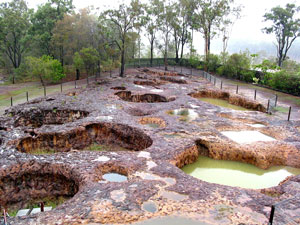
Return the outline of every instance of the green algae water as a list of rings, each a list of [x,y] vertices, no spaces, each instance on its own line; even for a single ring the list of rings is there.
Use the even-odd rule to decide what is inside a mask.
[[[202,97],[200,98],[196,98],[204,102],[212,104],[218,106],[228,108],[235,110],[246,111],[252,111],[252,110],[244,108],[240,106],[234,105],[229,103],[228,101],[216,98],[206,98]]]
[[[275,166],[265,170],[259,168],[250,164],[232,161],[222,160],[216,160],[203,156],[199,156],[198,160],[194,163],[183,167],[182,170],[186,173],[201,180],[208,182],[231,186],[254,189],[258,189],[267,188],[271,187],[276,186],[287,177],[293,175],[300,175],[300,169],[296,168],[289,167],[283,166]]]

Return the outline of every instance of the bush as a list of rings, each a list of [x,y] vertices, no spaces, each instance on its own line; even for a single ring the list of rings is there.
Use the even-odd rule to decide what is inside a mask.
[[[45,55],[40,58],[32,57],[27,57],[26,59],[26,63],[28,66],[28,73],[35,77],[39,78],[42,84],[45,85],[45,81],[52,83],[55,83],[59,81],[66,76],[63,73],[63,68],[61,64],[58,60],[54,59],[49,56]]]
[[[220,60],[218,56],[213,54],[210,54],[206,59],[206,61],[204,63],[204,67],[206,67],[209,73],[210,72],[216,72],[216,71],[220,64]]]
[[[284,70],[281,70],[281,71],[274,73],[269,79],[267,83],[270,87],[289,93],[296,95],[300,95],[300,76],[298,75],[294,75]]]
[[[242,80],[246,82],[252,82],[253,80],[254,77],[255,79],[255,73],[254,71],[246,70],[241,70],[240,72],[240,76],[241,80]]]

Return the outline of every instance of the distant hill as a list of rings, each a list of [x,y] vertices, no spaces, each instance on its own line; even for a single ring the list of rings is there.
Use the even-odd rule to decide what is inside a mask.
[[[241,51],[243,51],[247,49],[252,53],[265,52],[263,53],[267,55],[265,56],[271,56],[276,57],[276,48],[274,44],[266,41],[256,42],[255,42],[247,40],[243,41],[233,41],[229,42],[228,51],[231,53],[235,53]],[[293,44],[291,48],[288,53],[288,56],[292,59],[296,61],[300,62],[300,38],[293,43]]]

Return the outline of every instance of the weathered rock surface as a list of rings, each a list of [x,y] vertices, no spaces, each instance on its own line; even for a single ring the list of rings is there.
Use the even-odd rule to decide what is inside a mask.
[[[70,199],[51,211],[25,217],[9,218],[10,224],[125,224],[160,216],[179,214],[209,224],[267,224],[272,204],[287,200],[287,203],[281,203],[280,215],[275,216],[275,224],[286,224],[289,219],[300,221],[299,206],[300,176],[290,177],[277,186],[269,189],[254,190],[231,187],[205,182],[192,177],[178,169],[196,161],[200,154],[216,159],[234,160],[252,164],[261,168],[267,168],[274,165],[286,165],[300,168],[300,121],[283,121],[276,117],[265,114],[265,106],[239,96],[218,90],[202,78],[177,73],[161,71],[153,68],[134,72],[125,78],[108,79],[91,84],[85,89],[78,89],[65,94],[35,100],[10,108],[5,116],[0,118],[0,208],[16,209],[44,198],[54,198],[65,197]],[[250,144],[238,144],[222,135],[221,131],[241,131],[243,130],[259,131],[277,140],[270,142],[257,142]],[[207,104],[196,98],[201,96],[220,98],[256,111],[235,111]],[[79,151],[94,143],[123,147],[128,150],[120,152],[96,151]],[[166,111],[183,108],[193,109],[199,116],[190,121],[181,120],[180,116],[170,115]],[[108,182],[101,177],[109,171],[127,176],[128,180],[124,182]],[[46,155],[32,155],[31,151],[39,148],[52,148],[57,153]],[[153,213],[142,210],[142,204],[148,201],[153,202],[158,209]],[[159,95],[151,93],[152,85],[158,85],[163,94]],[[158,124],[156,128],[144,126],[148,123]],[[265,127],[255,128],[250,124],[263,124]],[[161,83],[157,81],[162,77],[165,81]],[[144,80],[137,83],[137,78]],[[182,80],[187,82],[171,82]]]

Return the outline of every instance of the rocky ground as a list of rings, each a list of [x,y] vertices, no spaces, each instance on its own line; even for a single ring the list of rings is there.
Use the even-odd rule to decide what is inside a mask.
[[[196,161],[200,154],[216,159],[234,160],[249,163],[264,169],[278,164],[300,168],[300,121],[288,121],[266,114],[264,105],[241,96],[221,91],[201,77],[149,69],[129,70],[125,78],[106,78],[90,85],[85,89],[79,89],[63,94],[38,99],[10,108],[0,120],[0,208],[15,209],[24,207],[30,202],[46,198],[57,198],[61,196],[70,199],[51,211],[23,217],[9,218],[10,224],[123,224],[134,223],[156,217],[174,215],[192,219],[200,224],[267,224],[272,204],[280,203],[280,213],[275,213],[274,224],[286,224],[291,221],[300,222],[300,176],[290,177],[276,187],[259,190],[243,189],[204,182],[186,174],[179,168]],[[245,129],[259,131],[276,139],[273,143],[255,142],[255,144],[237,144],[220,133],[224,130],[237,131]],[[196,98],[201,96],[220,98],[253,111],[236,111],[219,107],[202,102]],[[105,145],[121,147],[127,151],[82,151],[95,143]],[[104,180],[102,175],[109,172],[119,173],[127,176],[128,180],[124,182],[109,182]],[[196,117],[171,115],[170,110],[180,109],[190,109]],[[33,154],[39,149],[49,149],[56,154]],[[251,127],[254,124],[264,124],[259,128]],[[147,204],[152,206],[153,210],[145,210]]]

